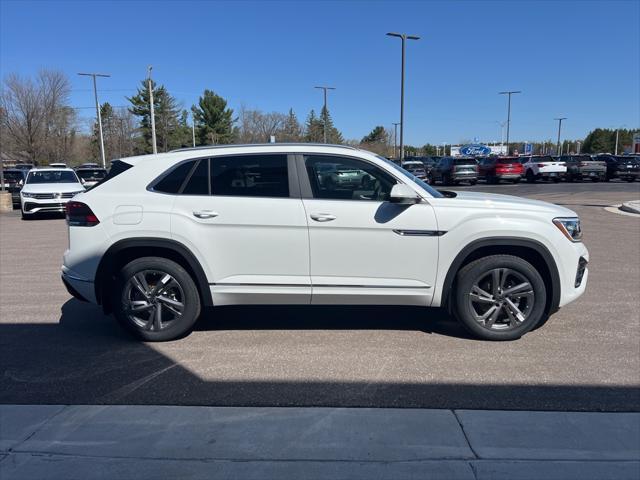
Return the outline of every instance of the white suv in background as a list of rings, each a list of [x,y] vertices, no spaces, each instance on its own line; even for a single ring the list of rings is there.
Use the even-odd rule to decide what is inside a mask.
[[[23,219],[29,218],[39,213],[52,212],[64,212],[66,203],[77,194],[85,190],[74,170],[67,168],[40,168],[30,170],[26,178],[20,193],[21,211]]]
[[[490,340],[516,339],[543,322],[549,314],[580,296],[586,288],[588,252],[581,240],[580,221],[574,212],[552,204],[510,196],[465,192],[439,192],[383,157],[351,147],[307,144],[273,144],[265,145],[207,147],[123,159],[114,163],[105,181],[67,204],[70,246],[63,256],[62,279],[73,296],[101,305],[131,331],[147,341],[171,340],[189,332],[205,307],[234,304],[380,304],[446,307],[475,336]],[[338,176],[342,170],[358,181],[326,182],[326,165]]]
[[[528,156],[520,157],[520,161],[523,166],[523,174],[528,183],[533,183],[537,180],[550,180],[556,183],[565,178],[567,171],[567,166],[565,162],[557,160],[553,157],[546,155],[541,155],[537,156]]]

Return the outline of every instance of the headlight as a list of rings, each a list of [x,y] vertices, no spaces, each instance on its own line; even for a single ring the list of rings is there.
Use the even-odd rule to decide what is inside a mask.
[[[573,242],[580,242],[582,238],[582,232],[581,228],[580,219],[575,217],[570,218],[557,218],[553,219],[553,222],[558,228],[567,238]]]
[[[34,198],[35,196],[35,194],[30,193],[22,191],[21,190],[21,195],[26,198]]]

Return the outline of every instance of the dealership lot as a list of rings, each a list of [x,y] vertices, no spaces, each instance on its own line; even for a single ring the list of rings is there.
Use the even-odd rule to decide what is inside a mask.
[[[227,307],[210,311],[188,338],[163,344],[143,344],[132,339],[96,307],[71,299],[59,280],[59,265],[67,241],[66,226],[60,218],[21,222],[18,212],[0,217],[0,357],[3,369],[0,385],[1,403],[318,406],[343,406],[638,411],[640,314],[640,219],[604,211],[604,207],[640,197],[640,185],[617,182],[597,185],[590,183],[480,186],[458,188],[526,196],[561,204],[576,211],[581,216],[591,257],[589,285],[584,297],[555,314],[546,325],[516,342],[491,343],[472,340],[441,311],[392,307]]]

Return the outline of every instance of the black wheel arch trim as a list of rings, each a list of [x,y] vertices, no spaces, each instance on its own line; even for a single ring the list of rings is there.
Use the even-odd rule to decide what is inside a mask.
[[[169,239],[149,238],[141,237],[135,238],[123,239],[113,244],[105,253],[100,261],[96,272],[95,283],[95,292],[97,301],[101,302],[103,298],[102,291],[104,281],[107,277],[116,274],[113,270],[114,260],[118,253],[130,248],[138,248],[142,247],[153,248],[160,248],[170,250],[183,258],[195,275],[194,281],[195,281],[204,306],[207,307],[213,306],[213,302],[208,280],[204,271],[200,263],[188,247],[177,241]],[[103,304],[105,311],[107,306]]]
[[[450,301],[452,297],[451,292],[456,275],[465,260],[473,253],[477,250],[486,247],[504,246],[515,247],[523,247],[530,248],[537,252],[543,259],[548,269],[551,279],[551,297],[547,314],[555,313],[559,308],[561,292],[561,281],[556,263],[552,255],[545,245],[535,240],[518,237],[490,237],[473,241],[464,247],[455,258],[448,270],[444,281],[441,298],[441,305],[450,309],[451,305]]]

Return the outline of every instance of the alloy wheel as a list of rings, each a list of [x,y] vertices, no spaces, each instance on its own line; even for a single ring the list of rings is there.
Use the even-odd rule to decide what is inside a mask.
[[[534,306],[535,296],[531,282],[522,274],[512,269],[506,268],[495,268],[480,275],[473,284],[468,296],[472,314],[476,322],[485,328],[492,330],[508,330],[516,328],[526,322]]]
[[[134,274],[126,283],[122,295],[122,304],[124,313],[131,322],[142,329],[155,332],[163,330],[172,325],[174,321],[182,317],[185,307],[185,296],[182,286],[174,277],[165,272],[157,270],[144,270]]]

